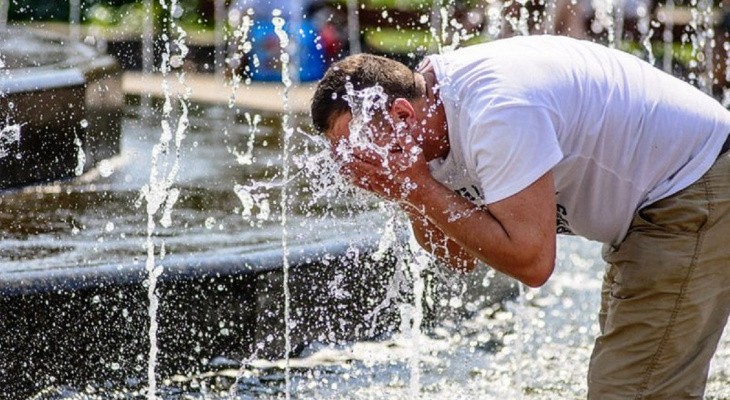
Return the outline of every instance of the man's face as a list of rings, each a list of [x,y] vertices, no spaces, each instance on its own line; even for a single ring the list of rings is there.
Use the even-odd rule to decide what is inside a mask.
[[[400,150],[399,137],[400,133],[392,127],[392,122],[385,116],[379,116],[374,118],[364,126],[354,126],[352,114],[348,112],[337,116],[333,122],[331,129],[324,134],[331,143],[335,158],[341,161],[347,162],[352,154],[359,151],[370,150],[383,154],[384,157],[387,152]]]

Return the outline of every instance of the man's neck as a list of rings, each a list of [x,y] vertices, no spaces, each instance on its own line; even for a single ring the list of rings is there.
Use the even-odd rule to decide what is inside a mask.
[[[438,92],[438,84],[432,65],[426,65],[424,69],[416,73],[417,79],[417,83],[422,90],[418,90],[422,93],[422,98],[415,104],[419,114],[420,120],[425,120],[426,124],[418,128],[421,133],[421,146],[424,151],[424,155],[428,161],[439,158],[444,158],[448,155],[449,147],[448,129],[445,111]]]

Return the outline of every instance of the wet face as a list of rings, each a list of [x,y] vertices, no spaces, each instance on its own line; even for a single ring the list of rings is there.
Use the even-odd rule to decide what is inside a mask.
[[[373,117],[364,130],[349,112],[339,115],[332,120],[331,128],[325,134],[331,143],[334,157],[338,162],[345,163],[350,161],[353,152],[366,149],[377,152],[384,159],[388,153],[402,151],[401,145],[404,141],[412,139],[422,150],[427,161],[439,158],[443,158],[448,154],[450,147],[448,143],[448,131],[444,114],[441,107],[435,107],[431,111],[427,102],[419,99],[412,102],[399,98],[394,100],[387,112],[382,112]]]
[[[374,117],[365,127],[356,127],[352,126],[352,116],[349,112],[339,115],[334,119],[330,130],[324,133],[332,145],[332,148],[335,158],[341,161],[348,161],[349,155],[360,149],[371,149],[383,153],[401,150],[398,141],[399,135],[404,134],[399,130],[394,128],[392,120],[387,116],[382,116]]]

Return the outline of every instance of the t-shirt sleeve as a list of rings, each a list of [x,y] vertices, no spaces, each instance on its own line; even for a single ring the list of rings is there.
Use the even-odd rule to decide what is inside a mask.
[[[493,110],[474,117],[469,129],[466,150],[466,159],[471,165],[482,187],[485,202],[489,204],[502,200],[519,192],[533,183],[558,163],[563,157],[557,137],[556,128],[550,112],[545,107],[517,106],[495,111]]]

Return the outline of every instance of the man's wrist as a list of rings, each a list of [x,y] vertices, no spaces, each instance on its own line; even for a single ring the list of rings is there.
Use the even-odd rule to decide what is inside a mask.
[[[428,177],[417,182],[412,181],[403,193],[403,197],[400,202],[405,204],[412,209],[423,215],[426,211],[426,198],[437,192],[441,184],[429,175]]]

